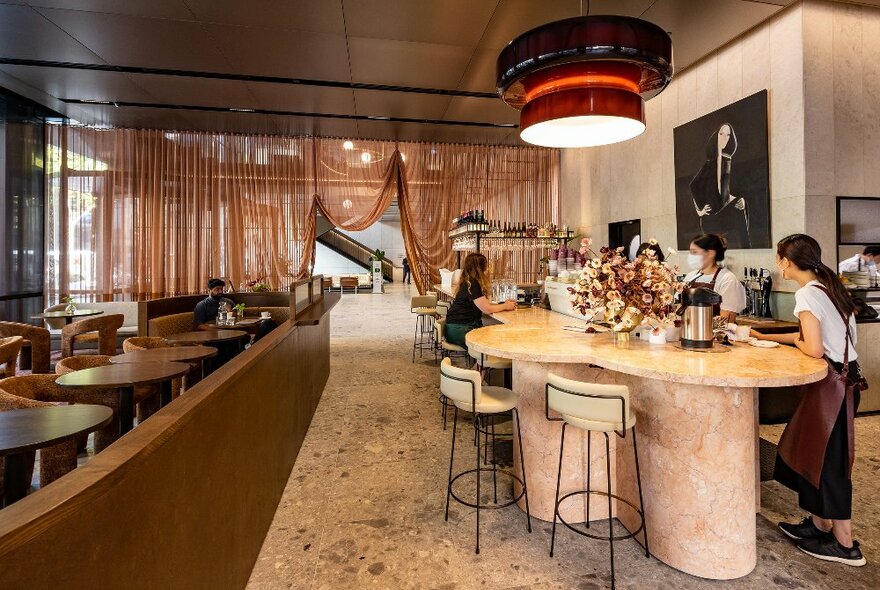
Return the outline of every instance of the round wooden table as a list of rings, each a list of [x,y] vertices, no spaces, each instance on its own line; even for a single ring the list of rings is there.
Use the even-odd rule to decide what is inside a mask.
[[[193,345],[198,344],[227,342],[247,337],[247,333],[241,330],[227,329],[207,329],[168,335],[164,338],[170,342]]]
[[[111,409],[102,405],[76,404],[72,405],[20,409],[0,412],[0,456],[5,457],[2,507],[7,506],[25,496],[31,482],[26,479],[29,469],[27,463],[30,451],[51,446],[82,434],[100,429],[111,421],[113,413]]]
[[[98,315],[104,313],[104,310],[92,309],[78,309],[72,312],[69,312],[62,310],[44,312],[30,317],[33,319],[55,319],[62,318],[65,320],[65,324],[70,324],[75,317],[85,317]]]
[[[249,340],[249,335],[244,330],[226,329],[213,329],[199,330],[169,335],[165,337],[167,341],[180,344],[214,344],[218,346],[219,355],[211,360],[209,373],[233,358],[237,354],[243,350],[244,343]]]
[[[145,362],[141,363],[128,363],[112,364],[75,371],[58,377],[55,382],[63,387],[78,388],[116,388],[120,396],[120,407],[118,415],[120,437],[133,428],[133,387],[139,385],[160,384],[162,389],[160,397],[170,400],[171,380],[187,373],[190,369],[189,364],[174,362]]]
[[[199,362],[203,379],[205,373],[204,360],[217,356],[218,348],[207,346],[170,346],[166,347],[136,350],[109,358],[112,364],[155,362]],[[161,400],[162,406],[171,401],[167,400]]]

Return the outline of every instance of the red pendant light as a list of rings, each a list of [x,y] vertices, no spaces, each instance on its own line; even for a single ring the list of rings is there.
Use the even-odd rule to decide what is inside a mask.
[[[528,143],[548,147],[587,147],[615,143],[633,138],[645,131],[644,102],[660,93],[672,79],[672,44],[669,35],[658,26],[636,18],[606,15],[577,17],[545,24],[520,35],[503,49],[497,61],[497,92],[506,103],[521,111],[521,138]]]

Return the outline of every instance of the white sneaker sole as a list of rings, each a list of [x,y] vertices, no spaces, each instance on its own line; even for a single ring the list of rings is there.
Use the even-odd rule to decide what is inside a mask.
[[[866,559],[863,557],[858,560],[849,559],[838,557],[815,554],[804,549],[798,546],[797,548],[802,552],[812,557],[825,561],[840,563],[855,567],[860,567],[866,565]]]

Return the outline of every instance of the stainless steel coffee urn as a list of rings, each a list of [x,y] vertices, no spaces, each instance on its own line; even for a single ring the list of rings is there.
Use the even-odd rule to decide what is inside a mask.
[[[682,332],[680,343],[683,348],[700,349],[713,348],[713,307],[721,303],[721,296],[716,292],[703,287],[696,287],[685,290],[682,295]]]

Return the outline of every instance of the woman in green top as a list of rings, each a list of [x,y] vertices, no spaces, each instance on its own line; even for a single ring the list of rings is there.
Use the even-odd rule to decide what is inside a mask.
[[[492,304],[486,296],[490,291],[490,282],[488,274],[488,262],[485,256],[479,253],[471,253],[465,259],[462,271],[461,279],[457,286],[455,299],[447,313],[446,322],[446,339],[451,343],[465,347],[465,336],[471,330],[482,326],[482,315],[515,310],[517,302],[510,300],[497,304]]]

